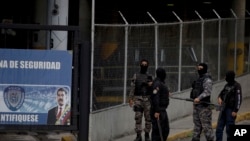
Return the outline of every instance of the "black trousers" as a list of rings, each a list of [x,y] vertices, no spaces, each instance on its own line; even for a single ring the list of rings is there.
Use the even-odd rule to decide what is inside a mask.
[[[169,134],[169,121],[168,117],[167,112],[166,110],[162,111],[160,113],[160,124],[162,132],[163,140],[164,141],[166,141]],[[154,116],[154,111],[151,111],[151,115],[152,129],[151,137],[152,141],[161,141],[160,132],[158,125],[157,120]]]

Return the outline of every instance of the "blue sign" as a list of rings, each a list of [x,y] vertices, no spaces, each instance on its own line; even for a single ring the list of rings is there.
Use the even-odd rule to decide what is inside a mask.
[[[72,55],[66,51],[46,50],[32,50],[10,49],[0,49],[0,124],[8,124],[45,125],[49,124],[60,125],[70,125],[71,90],[72,68]],[[63,109],[62,115],[56,117],[58,108]],[[53,113],[50,115],[47,113]]]

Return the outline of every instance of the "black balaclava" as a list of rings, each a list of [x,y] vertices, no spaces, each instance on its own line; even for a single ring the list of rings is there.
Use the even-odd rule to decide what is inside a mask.
[[[145,74],[147,72],[148,66],[148,61],[144,59],[143,58],[140,62],[140,66],[141,70],[140,68],[140,73]],[[143,65],[142,62],[147,62],[147,65]]]
[[[159,78],[163,83],[165,80],[166,76],[166,72],[163,68],[159,68],[156,70],[156,74],[157,78]]]
[[[201,63],[197,66],[203,66],[203,69],[199,70],[198,69],[198,74],[201,76],[206,73],[207,73],[207,69],[208,67],[206,63]]]
[[[235,75],[234,71],[227,71],[226,74],[226,78],[225,79],[229,84],[233,84],[235,80]]]

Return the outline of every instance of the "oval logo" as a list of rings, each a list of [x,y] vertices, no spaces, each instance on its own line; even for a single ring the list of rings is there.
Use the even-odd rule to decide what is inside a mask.
[[[3,93],[4,99],[4,101],[7,107],[12,111],[16,111],[21,108],[22,105],[24,101],[25,93],[24,89],[22,87],[16,86],[10,86],[4,89],[4,95]]]

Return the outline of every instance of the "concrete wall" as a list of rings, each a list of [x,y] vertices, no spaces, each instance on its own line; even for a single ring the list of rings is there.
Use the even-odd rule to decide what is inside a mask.
[[[111,141],[122,136],[125,136],[129,134],[133,134],[134,132],[134,113],[130,107],[126,104],[127,105],[124,105],[108,109],[103,111],[90,114],[89,133],[89,141],[100,141],[98,140],[107,141]],[[190,102],[182,100],[170,99],[170,104],[167,110],[169,116],[170,122],[177,119],[184,117],[191,114],[192,112],[192,102]],[[248,74],[236,78],[237,81],[241,83],[242,87],[243,95],[243,99],[247,97],[250,97],[250,88],[249,86],[250,74]],[[213,87],[212,98],[211,97],[212,103],[217,103],[217,97],[219,93],[223,88],[225,84],[225,80],[220,82],[214,83]],[[191,89],[179,93],[175,93],[172,95],[178,97],[183,98],[189,98],[189,94]]]

